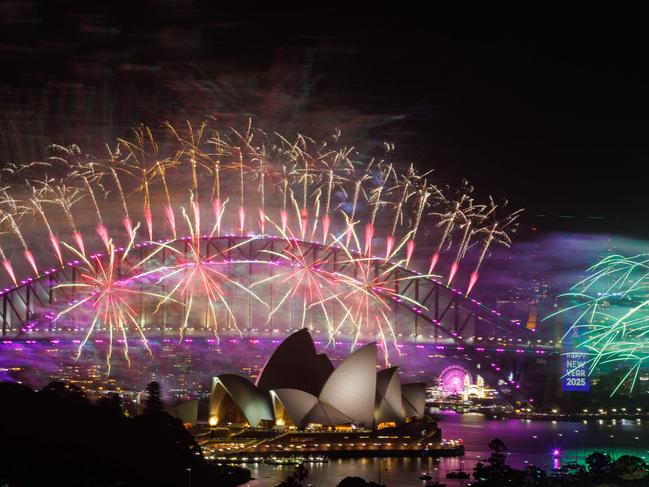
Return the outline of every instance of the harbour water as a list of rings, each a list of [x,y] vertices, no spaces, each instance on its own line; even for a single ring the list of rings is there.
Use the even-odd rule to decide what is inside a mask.
[[[428,469],[435,479],[436,475],[449,487],[463,485],[461,480],[445,479],[446,471],[461,470],[471,473],[475,464],[489,457],[488,443],[495,438],[500,438],[508,447],[508,463],[517,468],[523,468],[527,464],[535,464],[550,469],[559,467],[562,462],[583,462],[586,456],[597,449],[615,457],[625,454],[637,455],[649,460],[649,423],[632,420],[592,420],[585,422],[536,421],[513,419],[490,419],[478,413],[460,414],[441,411],[439,424],[445,439],[462,439],[466,445],[464,457],[442,458],[438,461],[418,458],[389,458],[333,459],[327,463],[309,465],[309,484],[321,487],[335,487],[345,476],[358,476],[368,480],[378,481],[391,487],[406,487],[424,485],[417,477]],[[251,487],[274,487],[293,471],[293,466],[248,465],[255,480],[246,484]]]

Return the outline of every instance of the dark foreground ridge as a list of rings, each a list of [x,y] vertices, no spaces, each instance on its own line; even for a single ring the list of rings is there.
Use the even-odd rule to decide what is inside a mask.
[[[532,465],[523,470],[514,469],[506,463],[506,453],[508,449],[502,440],[496,438],[489,443],[489,447],[492,452],[486,463],[478,463],[474,469],[473,476],[476,482],[469,484],[475,487],[502,487],[508,485],[522,487],[641,487],[649,485],[649,467],[640,457],[624,455],[613,461],[607,454],[596,451],[587,456],[584,464],[564,464],[559,470],[554,470],[548,475],[545,470]]]
[[[105,397],[93,404],[78,387],[58,382],[53,382],[38,392],[18,384],[0,383],[0,401],[2,413],[0,417],[0,484],[13,487],[57,485],[76,486],[169,486],[186,485],[190,480],[192,486],[236,486],[250,479],[250,470],[237,467],[210,465],[203,457],[200,449],[181,421],[163,412],[155,400],[146,402],[144,414],[130,418],[123,414],[118,396]]]

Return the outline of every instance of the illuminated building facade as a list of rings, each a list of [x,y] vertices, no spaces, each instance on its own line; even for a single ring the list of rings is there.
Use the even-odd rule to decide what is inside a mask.
[[[377,350],[375,342],[368,344],[358,349],[346,358],[335,369],[326,355],[317,353],[308,329],[301,329],[288,337],[274,352],[264,367],[255,384],[243,377],[231,374],[225,374],[214,378],[210,400],[210,426],[223,425],[249,427],[335,428],[345,427],[367,429],[399,426],[414,419],[423,418],[425,402],[425,383],[401,384],[397,366],[376,372]]]

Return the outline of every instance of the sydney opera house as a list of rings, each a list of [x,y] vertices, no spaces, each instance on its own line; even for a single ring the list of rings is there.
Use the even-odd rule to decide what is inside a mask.
[[[397,366],[377,371],[377,343],[370,343],[356,350],[335,367],[325,354],[318,354],[308,329],[302,329],[289,336],[271,355],[255,383],[242,376],[226,374],[213,378],[209,409],[209,423],[213,426],[235,426],[259,428],[325,429],[349,428],[363,430],[394,428],[424,417],[425,383],[401,384]]]

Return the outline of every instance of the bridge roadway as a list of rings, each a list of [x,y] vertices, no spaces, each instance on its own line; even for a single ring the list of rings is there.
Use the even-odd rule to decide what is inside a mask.
[[[424,338],[407,337],[400,340],[398,346],[413,346],[417,348],[431,350],[482,353],[507,353],[545,355],[561,354],[562,346],[547,342],[532,344],[497,342],[478,343],[459,345],[452,341],[436,341]],[[242,334],[230,334],[215,336],[211,331],[191,331],[185,332],[184,340],[189,342],[200,340],[210,343],[216,343],[229,341],[258,343],[260,341],[270,341],[278,343],[294,330],[288,330],[284,333],[269,333],[250,331]],[[0,339],[0,344],[31,343],[76,344],[80,343],[79,334],[81,330],[64,330],[60,331],[48,329],[19,334],[14,336],[5,336]],[[161,333],[159,328],[144,330],[148,341],[163,342],[168,343],[179,342],[179,336],[177,330]],[[336,339],[340,342],[352,342],[353,336],[342,336]],[[320,339],[316,338],[316,344],[323,345],[329,340],[325,337]],[[142,343],[141,339],[134,338],[128,343]],[[96,338],[100,340],[105,338],[100,332]],[[364,342],[371,339],[365,336]]]
[[[392,302],[393,316],[396,325],[400,311],[404,310],[411,316],[409,329],[400,335],[431,338],[435,341],[454,341],[458,346],[496,341],[537,347],[538,343],[533,333],[514,321],[508,320],[496,311],[431,277],[422,275],[412,269],[375,257],[370,260],[360,253],[351,253],[337,246],[268,236],[203,236],[198,243],[198,250],[206,262],[230,263],[229,269],[239,268],[240,279],[249,279],[261,270],[267,273],[277,272],[278,265],[306,266],[332,274],[358,278],[360,265],[366,266],[363,270],[368,285],[387,302]],[[75,259],[58,268],[45,269],[40,275],[23,279],[17,286],[9,286],[0,291],[0,322],[2,326],[2,338],[20,336],[34,329],[57,328],[52,323],[58,305],[75,302],[77,292],[74,284],[79,282],[81,273],[88,271],[84,262]],[[165,247],[150,260],[159,266],[175,265],[177,256],[190,254],[197,251],[190,238],[164,241]],[[155,248],[156,242],[137,243],[128,256],[118,255],[115,263],[120,279],[132,279],[133,267]],[[96,268],[105,255],[100,253],[92,256],[91,262]],[[141,323],[147,323],[146,305],[141,305]],[[253,323],[252,305],[248,304],[248,323]],[[277,292],[272,285],[269,289],[271,303]],[[241,296],[227,295],[227,299],[241,301]],[[167,320],[165,312],[161,327],[166,328]],[[273,323],[268,323],[267,332],[272,333]],[[247,269],[248,275],[240,272]]]

